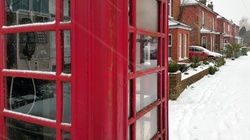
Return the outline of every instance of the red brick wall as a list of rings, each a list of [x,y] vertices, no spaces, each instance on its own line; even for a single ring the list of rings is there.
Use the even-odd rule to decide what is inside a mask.
[[[220,18],[217,20],[217,31],[219,32],[223,32],[223,24],[224,20]]]
[[[175,20],[177,20],[180,12],[180,0],[172,0],[172,4],[173,2],[172,7],[172,15]]]
[[[177,99],[187,86],[190,85],[204,77],[205,75],[209,74],[209,68],[207,68],[200,72],[183,80],[181,80],[181,72],[173,73],[169,73],[169,77],[168,75],[169,81],[168,79],[169,83],[168,83],[169,85],[169,99],[172,100],[177,100]]]
[[[211,11],[197,4],[198,5],[188,5],[184,6],[184,11],[182,15],[181,22],[182,22],[189,25],[193,27],[192,32],[191,30],[190,36],[191,40],[190,41],[190,45],[201,45],[201,37],[200,30],[203,25],[202,24],[202,11],[204,11],[205,17],[205,22],[204,27],[211,30],[216,30],[217,28],[217,15]],[[208,41],[208,43],[211,43],[210,38],[209,36]],[[214,24],[214,28],[213,25],[213,23]],[[214,23],[213,22],[214,19]]]
[[[188,57],[189,57],[188,55],[189,49],[188,49],[190,42],[189,44],[190,36],[190,31],[182,29],[169,29],[169,34],[173,35],[172,36],[172,59],[177,62],[188,62]],[[179,34],[182,34],[182,58],[185,60],[179,60]],[[184,37],[185,33],[187,36],[187,47],[186,52],[187,56],[186,56],[187,58],[184,58]]]

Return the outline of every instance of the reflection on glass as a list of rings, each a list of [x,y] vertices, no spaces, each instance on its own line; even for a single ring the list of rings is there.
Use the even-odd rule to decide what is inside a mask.
[[[52,62],[54,57],[55,59],[55,52],[51,52],[56,49],[55,48],[55,39],[54,32],[26,32],[22,33],[8,34],[6,35],[7,41],[7,68],[9,69],[30,70],[48,71],[52,71]]]
[[[157,0],[136,0],[136,18],[137,16],[136,24],[138,28],[142,28],[143,29],[157,32],[158,30],[158,19],[159,15],[158,13],[159,9],[158,2]]]
[[[136,139],[141,140],[148,140],[152,139],[155,134],[157,134],[158,128],[157,124],[158,120],[158,115],[157,108],[154,108],[154,109],[146,114],[136,122]]]
[[[62,131],[62,139],[65,140],[71,140],[71,133],[66,131]]]
[[[136,62],[137,68],[136,66],[137,71],[139,70],[143,70],[155,67],[157,67],[158,49],[158,39],[159,38],[150,36],[144,35],[137,35],[136,40]]]
[[[71,84],[70,82],[66,82],[64,83],[63,84],[63,122],[66,123],[71,123]]]
[[[55,83],[56,82],[37,79],[25,78],[21,78],[7,77],[8,99],[8,104],[7,108],[10,110],[26,114],[42,117],[55,120],[56,118],[56,88]]]
[[[136,81],[136,108],[137,112],[144,108],[145,107],[149,105],[158,99],[157,94],[157,73],[153,73],[155,74],[152,74],[137,78]]]
[[[63,0],[63,11],[64,21],[70,21],[70,0]]]
[[[47,127],[26,122],[18,120],[8,118],[6,119],[7,127],[7,133],[8,139],[13,140],[56,140],[56,130],[52,128]]]
[[[71,35],[69,30],[65,30],[67,31],[63,31],[64,45],[64,68],[63,72],[66,73],[71,73]]]
[[[7,25],[15,25],[31,23],[36,23],[47,22],[51,21],[52,17],[56,16],[55,15],[55,0],[6,0],[6,4],[7,20]],[[30,19],[31,22],[26,22],[22,23],[23,18]]]

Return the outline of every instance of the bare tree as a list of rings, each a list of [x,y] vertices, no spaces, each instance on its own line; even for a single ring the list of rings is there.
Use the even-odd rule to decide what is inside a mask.
[[[248,18],[246,17],[242,17],[242,18],[239,22],[239,26],[241,27],[245,27],[247,31],[250,30],[250,23]]]

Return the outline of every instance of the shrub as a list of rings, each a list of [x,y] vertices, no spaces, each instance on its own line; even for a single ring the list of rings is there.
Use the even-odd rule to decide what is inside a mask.
[[[178,66],[179,66],[179,70],[182,72],[188,71],[187,70],[190,66],[190,64],[188,63],[179,63]]]
[[[191,67],[194,68],[198,67],[200,64],[200,56],[198,55],[199,56],[195,56],[191,58]]]
[[[174,60],[169,60],[168,68],[168,72],[177,72],[179,70],[179,66],[178,66],[177,62],[173,61]]]
[[[214,75],[217,70],[218,72],[218,68],[214,66],[210,66],[209,69],[209,74]]]
[[[223,57],[221,58],[216,59],[216,63],[215,61],[217,67],[219,67],[225,64],[226,62],[224,58]]]

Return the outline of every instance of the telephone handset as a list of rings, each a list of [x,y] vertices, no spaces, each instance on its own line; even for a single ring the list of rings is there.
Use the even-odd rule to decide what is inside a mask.
[[[28,32],[27,35],[27,41],[23,49],[23,53],[26,57],[27,55],[28,60],[30,61],[33,54],[34,54],[36,45],[35,37],[35,33],[33,32]]]
[[[28,33],[24,33],[26,37],[26,42],[22,52],[25,56],[27,56],[29,62],[31,59],[31,58],[35,51],[36,43],[36,36],[35,32],[26,32]],[[20,22],[22,24],[32,23],[31,19],[29,18],[22,18]]]

